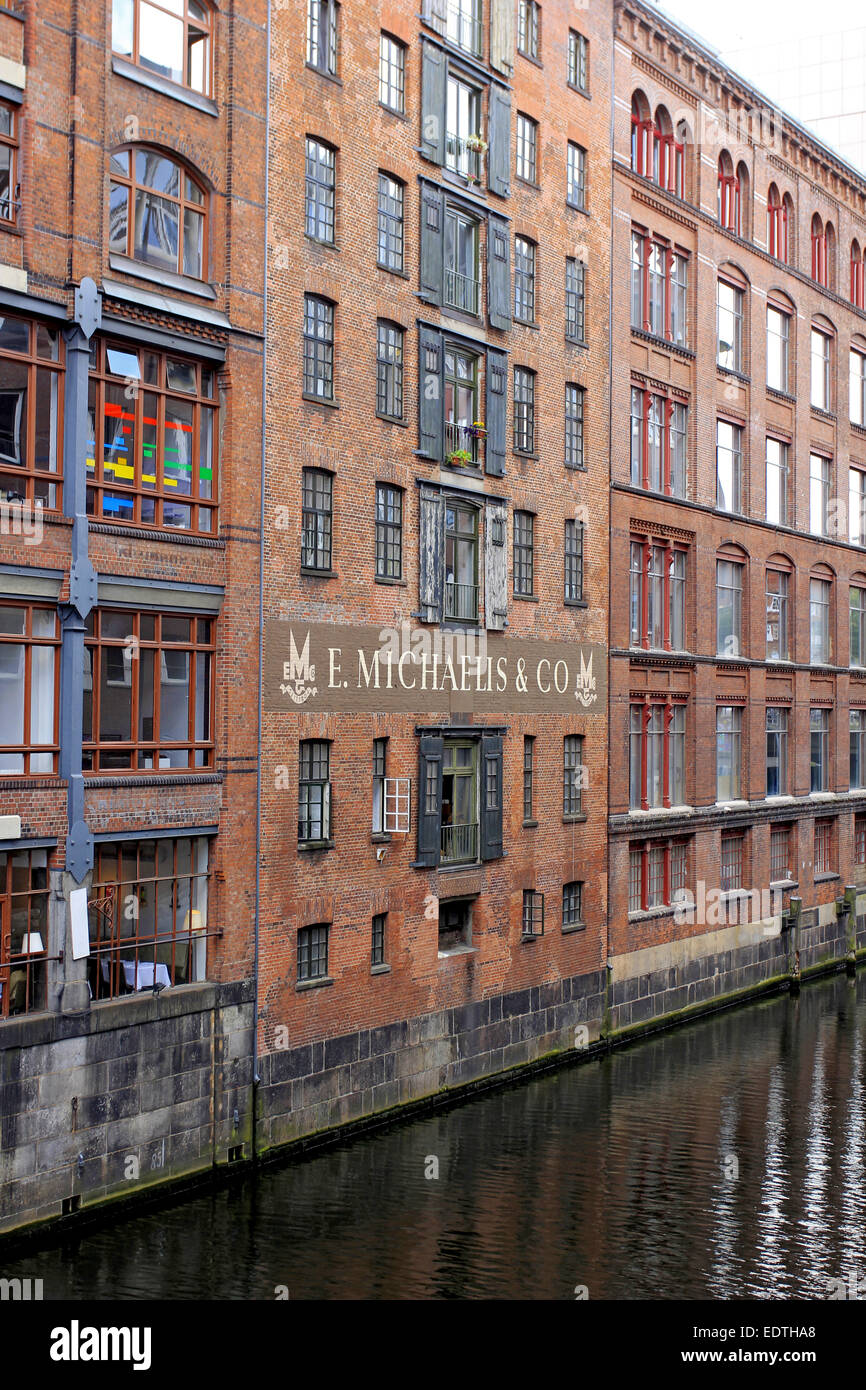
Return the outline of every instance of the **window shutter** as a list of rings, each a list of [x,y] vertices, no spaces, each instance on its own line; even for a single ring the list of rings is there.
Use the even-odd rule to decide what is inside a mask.
[[[514,62],[513,0],[490,0],[490,63],[493,68],[509,77],[513,74]]]
[[[483,735],[481,742],[482,764],[481,807],[481,860],[489,860],[503,856],[503,749],[502,738],[497,735]]]
[[[511,327],[511,267],[509,226],[503,219],[491,214],[488,218],[487,228],[488,314],[491,327],[504,330]]]
[[[485,453],[485,471],[492,476],[503,476],[505,472],[507,413],[507,360],[505,354],[495,349],[487,349],[486,389],[487,435]]]
[[[422,182],[421,204],[420,259],[420,281],[419,292],[420,298],[440,306],[443,298],[444,261],[444,193],[433,185]]]
[[[511,98],[508,90],[493,83],[490,88],[489,96],[488,189],[503,197],[510,193],[510,184]]]
[[[431,623],[441,622],[443,585],[444,545],[444,499],[439,490],[421,485],[420,494],[419,537],[419,607],[422,620]],[[419,791],[419,799],[423,793],[422,787]]]
[[[444,35],[447,28],[447,12],[448,0],[422,0],[421,12],[423,20],[428,23],[436,30]]]
[[[422,154],[436,164],[443,165],[445,156],[445,134],[444,130],[447,62],[445,52],[433,43],[424,40],[422,47],[422,116],[421,149]]]
[[[439,461],[443,460],[444,438],[444,342],[441,332],[421,325],[419,332],[419,449],[422,454]]]
[[[443,738],[435,736],[421,736],[419,744],[418,833],[417,854],[417,864],[433,867],[438,866],[440,855],[443,746]]]
[[[507,606],[508,590],[507,567],[507,508],[505,503],[488,499],[486,504],[485,521],[485,623],[486,629],[503,630],[507,625]]]

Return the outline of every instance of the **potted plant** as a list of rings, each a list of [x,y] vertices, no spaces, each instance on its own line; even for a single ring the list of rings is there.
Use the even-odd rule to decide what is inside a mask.
[[[487,432],[486,427],[483,421],[473,421],[469,428],[470,435],[474,438],[479,439],[485,439]]]
[[[487,143],[480,134],[476,133],[469,136],[466,142],[468,149],[476,153],[481,154],[486,153],[488,147]]]
[[[448,456],[449,463],[453,465],[469,465],[472,461],[472,457],[470,451],[466,449],[459,449],[451,452]]]

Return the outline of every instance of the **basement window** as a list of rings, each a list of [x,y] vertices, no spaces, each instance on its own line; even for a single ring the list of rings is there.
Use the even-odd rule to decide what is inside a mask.
[[[438,950],[440,956],[459,953],[472,947],[472,900],[459,900],[439,903],[439,914]]]

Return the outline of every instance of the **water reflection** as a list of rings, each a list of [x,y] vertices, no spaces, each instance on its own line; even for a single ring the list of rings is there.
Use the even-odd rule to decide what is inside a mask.
[[[783,996],[660,1036],[607,1057],[363,1140],[157,1214],[147,1214],[65,1246],[2,1265],[5,1277],[42,1277],[47,1298],[274,1299],[276,1286],[287,1285],[292,1298],[574,1298],[575,1286],[587,1285],[591,1299],[825,1298],[828,1279],[866,1273],[866,1115],[863,1038],[866,1017],[866,973],[854,983],[841,977],[811,985],[796,1000]],[[425,1178],[429,1157],[438,1158],[439,1178]]]

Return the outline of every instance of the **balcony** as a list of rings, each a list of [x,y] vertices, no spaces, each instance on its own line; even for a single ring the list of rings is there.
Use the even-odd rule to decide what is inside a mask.
[[[445,141],[445,164],[447,168],[460,175],[470,183],[481,184],[481,165],[482,151],[471,146],[469,137],[464,137],[447,130]]]
[[[448,864],[475,862],[477,858],[478,823],[462,824],[442,825],[441,830],[440,862]]]
[[[446,580],[445,585],[445,618],[460,621],[477,622],[478,616],[478,586]]]
[[[444,295],[444,304],[477,317],[479,310],[480,280],[446,268],[445,272]]]
[[[455,463],[459,466],[479,466],[483,460],[483,445],[484,435],[479,433],[475,426],[445,421],[445,450],[446,460]]]

